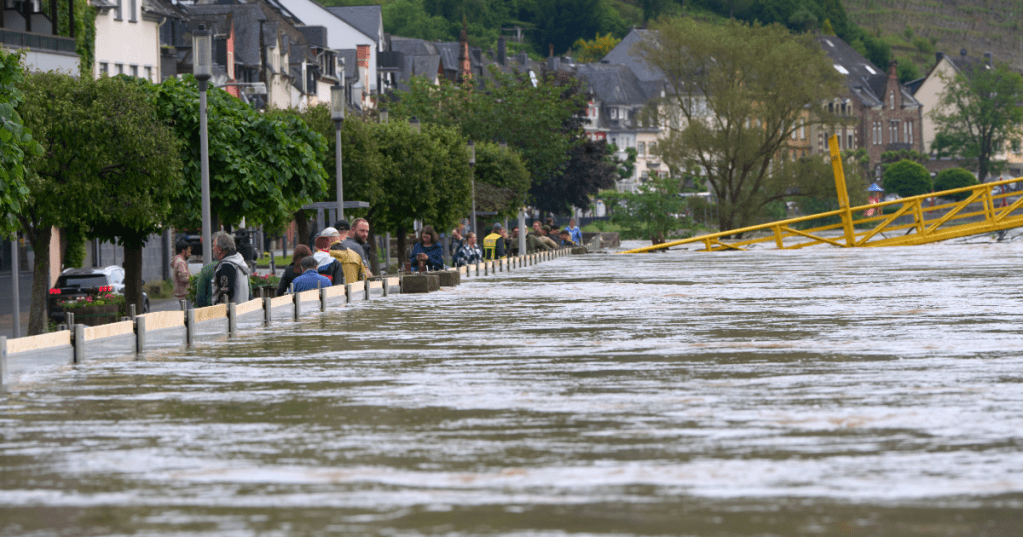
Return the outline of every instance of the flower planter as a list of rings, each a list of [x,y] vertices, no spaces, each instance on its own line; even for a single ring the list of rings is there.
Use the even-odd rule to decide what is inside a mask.
[[[90,326],[95,326],[117,322],[120,318],[121,314],[120,305],[116,304],[96,306],[86,306],[71,308],[65,308],[63,312],[73,314],[75,323]]]

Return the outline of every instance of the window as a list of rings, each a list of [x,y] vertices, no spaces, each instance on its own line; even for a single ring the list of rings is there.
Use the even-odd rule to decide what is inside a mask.
[[[803,141],[807,139],[807,127],[803,124],[800,128],[800,137]]]
[[[123,74],[124,72],[124,65],[122,64],[115,64],[115,66],[117,74]]]
[[[609,117],[612,119],[617,119],[618,117],[618,109],[616,108],[610,108],[609,111]]]
[[[638,142],[637,145],[637,152],[638,156],[644,157],[646,156],[645,152],[646,150],[646,143],[644,142]]]
[[[890,133],[891,143],[895,144],[899,142],[899,121],[891,121],[890,124]]]
[[[109,64],[105,62],[101,62],[100,64],[99,62],[99,71],[101,75],[105,75],[109,74]]]
[[[912,144],[913,142],[913,128],[912,121],[906,121],[905,124],[905,136],[904,138],[907,143]]]
[[[151,66],[147,66],[146,65],[145,70],[146,79],[152,82],[156,82],[153,77],[153,70]]]
[[[123,20],[123,4],[124,0],[117,0],[115,13],[114,20],[120,21]]]
[[[853,133],[852,135],[851,133],[847,135],[847,149],[855,149],[854,144],[854,140]]]
[[[655,142],[650,142],[649,146],[650,156],[655,156],[655,154],[657,143]]]
[[[137,0],[130,0],[130,7],[131,11],[130,16],[130,22],[137,22],[137,18],[136,14],[137,10]],[[122,1],[124,0],[119,0]]]
[[[895,97],[894,92],[890,92],[890,109],[894,111],[895,105]]]
[[[138,77],[138,66],[136,65],[131,65],[130,68],[130,73],[132,77]]]

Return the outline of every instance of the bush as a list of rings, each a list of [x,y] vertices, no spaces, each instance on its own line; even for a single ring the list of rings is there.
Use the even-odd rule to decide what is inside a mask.
[[[884,190],[889,193],[896,193],[900,196],[905,197],[920,195],[930,193],[933,188],[928,170],[924,166],[910,160],[902,160],[889,166],[885,172],[883,182]]]
[[[972,173],[963,168],[958,167],[944,170],[937,175],[934,186],[936,191],[948,190],[976,185],[979,183]],[[957,201],[961,201],[971,194],[968,192],[960,192],[942,196]]]

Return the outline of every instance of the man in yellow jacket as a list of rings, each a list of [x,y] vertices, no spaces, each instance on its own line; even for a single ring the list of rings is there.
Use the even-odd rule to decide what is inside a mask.
[[[506,257],[504,241],[503,227],[500,223],[495,223],[492,229],[492,233],[488,235],[484,238],[483,245],[484,260],[494,260]]]

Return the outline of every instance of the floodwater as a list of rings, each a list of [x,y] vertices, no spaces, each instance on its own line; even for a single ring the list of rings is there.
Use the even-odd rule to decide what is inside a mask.
[[[36,372],[0,392],[0,535],[333,535],[442,536],[687,535],[1015,536],[1023,534],[1023,342],[1019,275],[1023,241],[848,250],[820,247],[801,250],[570,257],[464,284],[453,290],[379,300],[186,350],[153,352],[138,360],[110,360]]]

